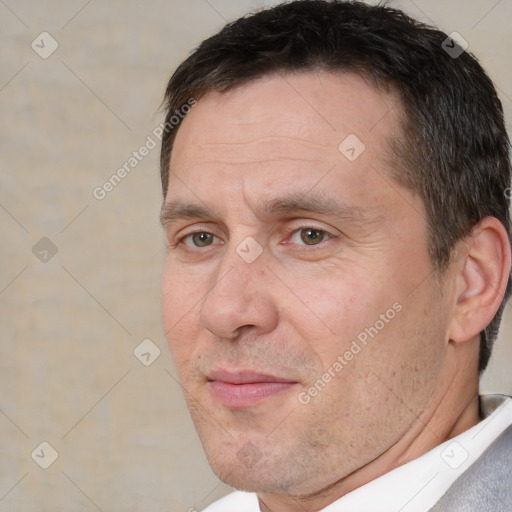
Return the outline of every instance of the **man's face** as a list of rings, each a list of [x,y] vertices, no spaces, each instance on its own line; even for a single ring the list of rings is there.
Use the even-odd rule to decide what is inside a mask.
[[[166,334],[195,424],[214,472],[228,483],[243,490],[304,494],[317,492],[372,461],[419,432],[432,412],[431,402],[446,350],[449,293],[439,294],[428,253],[426,219],[421,200],[390,178],[388,140],[399,134],[397,99],[380,93],[353,74],[301,73],[285,77],[268,77],[224,94],[213,92],[203,97],[181,124],[172,153],[170,178],[163,218],[168,245],[163,280],[163,312]]]

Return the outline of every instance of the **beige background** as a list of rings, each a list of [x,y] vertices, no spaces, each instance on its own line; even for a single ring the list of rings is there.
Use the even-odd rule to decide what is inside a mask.
[[[161,198],[158,174],[158,148],[153,149],[102,201],[93,197],[93,189],[103,184],[145,141],[162,119],[157,110],[169,73],[197,43],[243,12],[272,2],[244,0],[87,1],[1,1],[0,8],[2,63],[0,71],[1,152],[0,223],[2,262],[0,269],[0,391],[0,511],[184,511],[200,509],[229,490],[211,474],[185,407],[161,328],[159,305],[159,285],[163,246],[157,219]],[[438,24],[444,31],[461,33],[497,83],[510,122],[512,118],[511,1],[404,0],[390,5],[400,6],[418,18]],[[511,307],[507,307],[505,324],[492,362],[482,384],[482,391],[512,393]],[[49,58],[43,60],[30,46],[41,31],[48,31],[60,46]],[[48,469],[42,469],[30,456],[42,441],[49,442],[60,455]],[[161,350],[161,356],[145,367],[132,352],[147,337]],[[52,258],[47,241],[31,249],[43,237],[49,238],[59,251]],[[35,460],[49,460],[49,449],[36,449]]]

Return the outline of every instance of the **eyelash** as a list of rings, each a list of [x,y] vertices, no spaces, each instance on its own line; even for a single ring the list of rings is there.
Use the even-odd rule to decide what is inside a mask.
[[[325,229],[311,225],[307,224],[298,227],[296,226],[287,230],[287,238],[291,238],[295,233],[299,233],[303,230],[309,229],[322,232],[328,237],[321,242],[317,244],[310,245],[306,244],[297,244],[303,247],[307,247],[311,249],[309,250],[313,250],[318,247],[319,247],[327,241],[333,238],[335,236]]]
[[[317,244],[307,245],[309,244],[296,244],[309,249],[310,250],[314,250],[322,245],[330,239],[337,238],[332,233],[322,228],[309,224],[305,224],[300,226],[295,226],[292,228],[287,229],[285,238],[288,239],[296,233],[299,233],[303,230],[309,229],[322,232],[328,238]],[[175,248],[180,245],[184,245],[191,250],[205,249],[212,246],[199,247],[185,244],[186,239],[194,235],[203,233],[212,235],[215,238],[219,239],[219,237],[210,231],[202,229],[197,229],[181,237],[172,247]],[[222,244],[214,244],[218,246]],[[290,243],[289,241],[284,243]]]
[[[192,237],[193,235],[200,234],[209,234],[218,239],[220,238],[211,232],[206,230],[199,229],[185,235],[179,239],[176,245],[178,245],[182,244],[192,249],[205,249],[203,248],[194,246],[190,246],[183,243],[188,238]],[[210,245],[205,247],[210,247]]]

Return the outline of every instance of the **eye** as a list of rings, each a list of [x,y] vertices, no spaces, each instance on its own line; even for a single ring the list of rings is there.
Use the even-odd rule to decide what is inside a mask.
[[[293,233],[290,239],[291,243],[296,243],[300,245],[304,244],[307,245],[318,245],[331,237],[327,232],[323,230],[310,227],[306,227],[298,230]]]
[[[217,243],[221,241],[216,236],[211,233],[207,232],[195,232],[197,233],[192,233],[186,236],[181,241],[186,245],[190,247],[197,247],[195,248],[206,247],[211,245],[215,242]]]

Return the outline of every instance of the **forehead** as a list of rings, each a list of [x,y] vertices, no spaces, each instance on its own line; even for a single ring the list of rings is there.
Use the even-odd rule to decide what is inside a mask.
[[[366,194],[365,202],[378,201],[379,188],[382,184],[375,171],[381,172],[388,159],[390,139],[399,133],[399,103],[393,95],[379,91],[354,74],[337,74],[329,72],[312,72],[267,77],[223,93],[213,91],[204,96],[185,118],[176,136],[170,163],[171,170],[167,200],[196,197],[201,201],[221,201],[241,197],[270,200],[285,191],[300,194],[314,187],[356,199]]]
[[[384,93],[371,86],[360,77],[352,73],[309,72],[291,74],[283,76],[270,76],[223,93],[212,91],[206,94],[191,111],[182,123],[177,134],[171,159],[171,170],[183,169],[202,160],[217,161],[228,159],[232,163],[245,163],[255,156],[270,161],[292,156],[290,150],[292,145],[297,160],[312,159],[324,160],[333,156],[339,156],[339,145],[350,135],[356,135],[375,158],[387,147],[388,138],[398,135],[399,127],[398,118],[400,103],[394,93]]]

